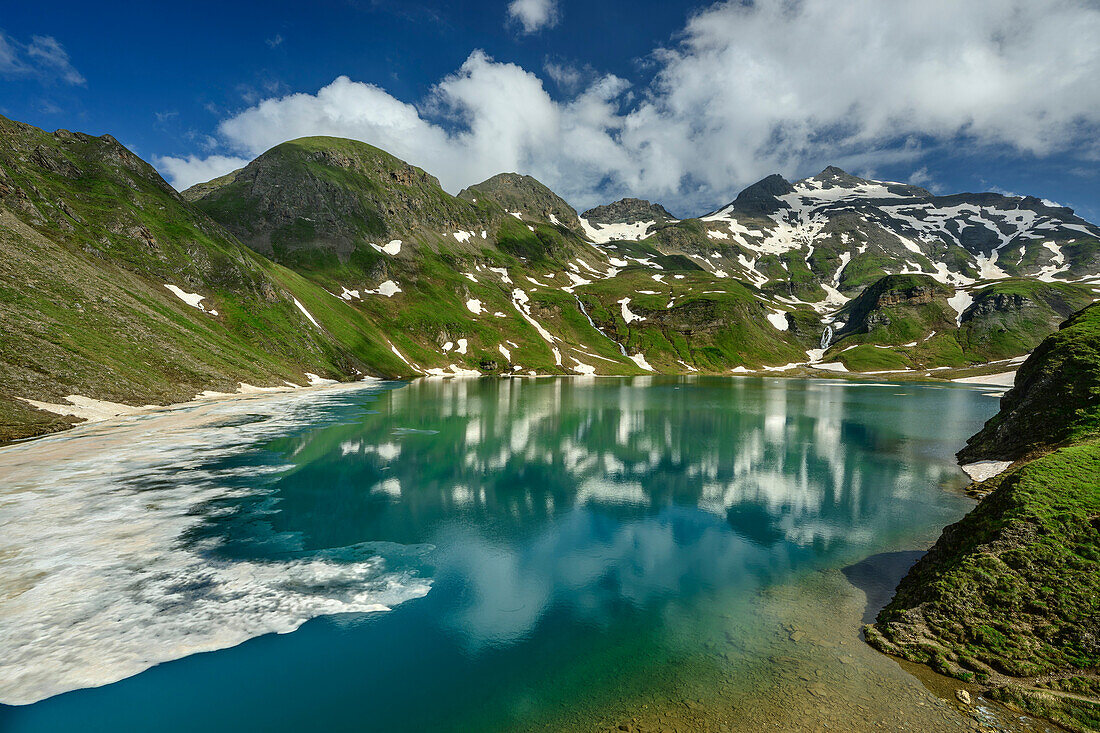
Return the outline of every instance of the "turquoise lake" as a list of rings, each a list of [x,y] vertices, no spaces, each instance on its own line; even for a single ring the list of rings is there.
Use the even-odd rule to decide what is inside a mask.
[[[997,396],[964,386],[787,379],[654,377],[438,380],[365,384],[192,404],[0,449],[0,702],[0,731],[498,731],[521,730],[749,730],[846,725],[847,729],[965,730],[964,720],[898,663],[869,649],[858,637],[867,602],[882,604],[908,564],[972,506],[952,454],[997,410]]]

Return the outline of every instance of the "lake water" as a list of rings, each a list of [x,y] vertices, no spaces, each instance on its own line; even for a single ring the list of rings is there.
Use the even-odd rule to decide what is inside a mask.
[[[858,637],[867,598],[881,605],[912,559],[973,504],[955,490],[966,483],[952,455],[997,409],[996,397],[965,387],[816,380],[657,378],[466,380],[366,384],[189,405],[0,449],[0,703],[0,731],[453,731],[659,729],[701,730],[822,729],[964,730],[966,721],[894,661],[869,649]]]

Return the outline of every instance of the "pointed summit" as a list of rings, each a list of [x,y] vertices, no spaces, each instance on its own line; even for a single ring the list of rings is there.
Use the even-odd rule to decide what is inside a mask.
[[[764,214],[773,213],[787,206],[779,201],[777,197],[791,193],[795,190],[791,183],[778,174],[772,174],[745,189],[739,194],[731,205],[734,210],[748,214]]]
[[[861,178],[851,174],[836,166],[830,165],[816,175],[799,181],[794,186],[801,193],[812,192],[812,190],[851,189],[856,193],[871,198],[881,195],[920,198],[929,198],[933,195],[923,188],[907,184]]]
[[[834,187],[851,188],[874,183],[874,182],[850,174],[838,167],[830,165],[828,166],[818,174],[809,179],[822,184],[822,188],[830,188]]]

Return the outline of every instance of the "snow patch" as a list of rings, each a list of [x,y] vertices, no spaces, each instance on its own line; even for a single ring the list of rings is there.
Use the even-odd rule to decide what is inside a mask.
[[[784,331],[788,330],[788,322],[786,316],[786,312],[781,310],[777,310],[767,314],[766,317],[773,327],[780,331]]]
[[[957,378],[951,381],[964,384],[974,384],[1010,387],[1014,386],[1016,371],[1010,371],[1001,373],[969,377]]]
[[[321,328],[320,324],[313,317],[306,309],[302,304],[302,303],[295,298],[292,298],[294,303],[297,307],[308,319],[312,324],[318,328]]]
[[[970,293],[964,290],[957,290],[954,295],[947,300],[948,304],[957,312],[956,321],[957,326],[961,326],[961,321],[965,310],[972,304],[974,299]]]
[[[972,481],[980,482],[998,475],[1004,472],[1014,462],[1010,461],[985,460],[959,466],[970,477]]]
[[[586,375],[592,375],[596,373],[595,367],[584,363],[574,357],[569,357],[575,362],[575,366],[572,367],[572,370],[578,373]]]
[[[621,306],[621,314],[625,322],[628,324],[634,321],[641,321],[646,320],[644,316],[637,315],[629,310],[628,305],[631,299],[629,298],[624,298],[616,302],[618,302]]]
[[[206,297],[197,293],[189,293],[174,285],[165,283],[165,287],[187,304],[201,311],[214,316],[218,315],[218,311],[211,309],[207,309],[201,302]]]
[[[611,224],[591,223],[586,218],[580,218],[581,227],[588,239],[597,244],[605,244],[612,241],[637,241],[644,238],[649,227],[655,224],[655,220],[639,222]]]
[[[380,252],[383,252],[389,255],[396,255],[400,253],[402,244],[402,240],[392,240],[384,246],[381,246],[371,243],[371,247]]]
[[[818,363],[812,364],[813,368],[823,370],[835,372],[849,372],[844,363],[834,362],[828,363]]]

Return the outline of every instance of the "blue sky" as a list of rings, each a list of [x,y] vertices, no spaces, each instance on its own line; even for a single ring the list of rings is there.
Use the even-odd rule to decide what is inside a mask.
[[[1072,206],[1092,221],[1100,219],[1100,8],[1096,0],[897,0],[818,0],[703,3],[548,0],[493,0],[459,3],[345,1],[312,3],[191,3],[11,4],[0,18],[0,114],[51,130],[59,127],[116,136],[180,187],[226,172],[280,141],[307,134],[334,134],[363,139],[429,170],[452,192],[506,169],[536,175],[580,209],[629,194],[661,201],[679,215],[698,214],[725,203],[746,185],[774,171],[797,179],[833,163],[858,174],[917,183],[938,192],[992,190],[1041,196]]]

